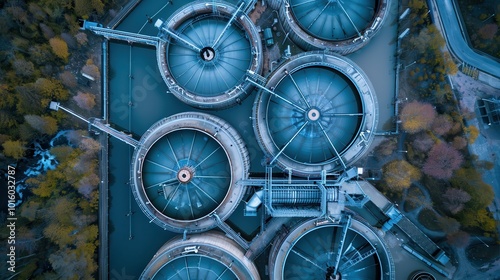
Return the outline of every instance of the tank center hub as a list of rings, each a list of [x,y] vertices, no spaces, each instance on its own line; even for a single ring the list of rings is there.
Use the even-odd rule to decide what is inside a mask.
[[[307,112],[307,118],[311,121],[317,121],[320,117],[320,113],[318,109],[313,108],[308,111]]]
[[[182,183],[187,183],[192,180],[192,179],[194,176],[194,170],[188,167],[184,167],[180,169],[177,174],[177,179]]]
[[[203,47],[205,48],[201,49],[200,54],[201,58],[205,61],[212,61],[215,57],[215,50],[211,47]]]

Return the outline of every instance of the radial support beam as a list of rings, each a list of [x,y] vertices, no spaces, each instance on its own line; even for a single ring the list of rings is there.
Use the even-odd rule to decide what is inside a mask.
[[[373,255],[376,254],[376,250],[374,249],[372,249],[367,252],[363,254],[360,254],[346,262],[342,265],[341,270],[346,270]]]
[[[361,37],[362,35],[359,30],[358,30],[356,26],[347,12],[344,8],[342,4],[341,5],[341,1],[337,1],[337,3],[344,13],[356,31],[358,35],[359,36]]]
[[[311,258],[306,256],[305,253],[302,253],[297,250],[292,248],[291,251],[292,252],[296,254],[303,259],[317,268],[325,273],[327,273],[327,270],[324,268],[315,263]]]
[[[348,215],[347,217],[347,221],[343,224],[340,242],[335,260],[334,268],[334,272],[333,275],[337,275],[338,270],[340,262],[342,256],[342,252],[344,247],[345,240],[347,235],[347,232],[351,224],[351,216]]]
[[[340,155],[334,145],[331,139],[322,125],[321,122],[318,122],[318,124],[321,129],[321,130],[325,136],[332,148],[335,154],[339,160],[341,164],[345,171],[346,168],[346,165],[342,159]]]
[[[212,45],[212,48],[215,49],[218,47],[220,40],[223,36],[224,34],[227,30],[232,24],[236,18],[236,17],[241,9],[245,3],[243,0],[238,7],[238,8],[234,13],[226,25]]]
[[[291,80],[297,90],[307,107],[307,109],[310,109],[311,107],[309,103],[305,97],[305,96],[296,82],[292,75],[287,71],[285,71],[285,73]]]
[[[297,105],[291,101],[279,95],[273,91],[270,90],[249,78],[247,76],[246,81],[247,81],[253,84],[260,89],[265,91],[275,97],[281,100],[290,105],[298,110],[302,112],[306,112],[306,110]]]
[[[270,164],[273,164],[277,159],[284,151],[288,146],[298,135],[307,125],[309,122],[310,121],[306,121],[292,137],[280,150],[271,161]]]
[[[183,38],[179,35],[167,28],[163,27],[162,28],[163,32],[164,31],[172,37],[183,44],[184,45],[199,53],[201,52],[201,49],[195,45],[191,42]]]

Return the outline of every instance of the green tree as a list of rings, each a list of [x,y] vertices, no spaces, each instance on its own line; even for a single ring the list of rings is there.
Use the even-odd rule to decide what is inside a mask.
[[[471,167],[466,168],[461,168],[455,172],[453,176],[450,181],[453,187],[456,188],[461,189],[468,193],[472,197],[466,204],[465,209],[471,210],[475,210],[484,209],[492,203],[494,196],[494,192],[492,187],[488,184],[483,181],[481,173]]]
[[[26,218],[30,221],[34,221],[36,218],[37,211],[39,210],[41,206],[40,202],[37,202],[33,200],[29,200],[21,205],[21,216]]]
[[[415,167],[406,161],[404,160],[395,160],[383,166],[383,179],[385,183],[388,188],[394,191],[400,191],[409,187],[410,187],[411,183],[420,179],[421,175],[420,171]]]
[[[43,112],[42,103],[42,97],[34,85],[35,84],[25,84],[14,88],[16,89],[18,102],[16,107],[19,114],[39,114]]]
[[[21,58],[19,59],[15,59],[12,63],[12,65],[15,71],[17,76],[28,78],[26,77],[31,77],[35,72],[34,64],[30,61],[27,61]]]
[[[75,0],[74,3],[74,7],[76,15],[81,17],[88,18],[89,15],[95,10],[98,14],[102,13],[104,9],[104,5],[102,1],[103,0]]]
[[[73,226],[69,225],[65,225],[57,223],[50,223],[43,231],[44,236],[60,247],[58,248],[63,248],[73,243],[74,239],[73,232],[75,229]]]
[[[54,79],[40,78],[35,81],[34,87],[38,90],[42,97],[41,106],[45,108],[47,107],[51,100],[64,101],[69,98],[69,93],[67,89],[65,89],[61,82]]]
[[[11,157],[17,160],[23,157],[26,150],[24,142],[17,140],[16,141],[8,140],[9,141],[5,141],[2,145],[4,150],[4,154],[9,157]]]

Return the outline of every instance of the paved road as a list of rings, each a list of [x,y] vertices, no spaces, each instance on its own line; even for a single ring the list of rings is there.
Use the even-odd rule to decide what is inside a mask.
[[[477,68],[481,71],[485,72],[498,78],[500,78],[500,62],[499,62],[488,56],[479,54],[470,47],[465,39],[466,35],[463,30],[462,24],[458,17],[456,8],[452,0],[433,0],[431,9],[439,13],[439,17],[443,27],[447,43],[452,52],[462,61]],[[435,9],[436,6],[439,9]]]

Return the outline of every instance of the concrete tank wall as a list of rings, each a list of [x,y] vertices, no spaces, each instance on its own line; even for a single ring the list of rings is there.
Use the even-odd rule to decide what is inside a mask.
[[[223,109],[240,103],[251,91],[253,87],[245,80],[247,69],[259,74],[262,69],[262,45],[260,37],[253,23],[243,11],[244,7],[236,7],[229,3],[217,1],[212,2],[197,2],[191,3],[181,8],[165,22],[163,26],[196,45],[201,50],[201,54],[188,48],[184,48],[170,36],[164,32],[160,31],[160,37],[164,38],[157,49],[157,60],[161,75],[169,88],[170,92],[182,101],[194,107],[205,109]],[[234,20],[220,40],[216,40],[224,29],[226,24],[229,20]],[[204,59],[205,51],[210,51],[209,59]],[[232,16],[238,11],[237,17]],[[217,46],[212,44],[218,42]]]
[[[268,90],[261,90],[255,99],[253,112],[254,128],[257,139],[267,158],[267,164],[275,165],[284,170],[291,170],[294,175],[309,177],[319,177],[322,171],[331,172],[341,170],[352,164],[364,154],[373,139],[373,134],[378,121],[378,106],[373,87],[364,72],[350,60],[332,53],[316,52],[309,52],[292,57],[285,63],[279,66],[269,77],[265,86]],[[270,91],[276,91],[273,95]]]
[[[211,216],[214,212],[223,220],[227,219],[236,208],[244,193],[244,187],[237,184],[238,181],[247,178],[249,166],[249,157],[244,143],[237,131],[222,119],[205,113],[185,112],[161,120],[152,126],[142,137],[133,155],[133,163],[131,169],[131,185],[134,196],[140,207],[150,220],[166,230],[177,232],[197,232],[204,231],[216,227],[216,220]],[[193,211],[193,207],[209,207],[195,215],[186,217],[174,215],[176,209],[185,209]],[[191,133],[192,137],[179,141],[168,137],[184,131]],[[147,160],[150,165],[151,155],[159,158],[148,167],[152,169],[146,175],[145,166]],[[219,205],[208,204],[211,200],[215,200]],[[179,193],[182,188],[186,188],[186,193]],[[182,179],[181,175],[188,175],[190,178]],[[150,179],[153,175],[153,182],[161,182],[152,184]],[[198,160],[193,161],[196,154],[198,154]],[[215,197],[216,192],[221,192],[219,196]],[[158,143],[164,147],[155,147]],[[186,137],[182,134],[175,137]],[[149,153],[154,148],[154,154]],[[203,166],[210,163],[210,167]],[[172,202],[175,197],[177,201]]]
[[[169,241],[160,248],[146,267],[139,279],[165,279],[162,277],[172,277],[177,275],[177,279],[223,279],[259,280],[260,277],[254,264],[244,256],[244,251],[235,242],[218,232],[207,232],[202,234],[190,235],[185,241],[181,237],[177,237]],[[189,262],[188,259],[195,259]]]
[[[375,10],[371,19],[370,23],[357,34],[349,38],[341,39],[332,39],[320,38],[302,27],[299,23],[300,20],[295,17],[291,8],[291,0],[269,0],[269,6],[278,11],[280,20],[285,31],[292,40],[300,47],[305,50],[315,50],[320,49],[332,51],[343,55],[351,53],[361,48],[368,43],[371,37],[373,37],[384,23],[388,13],[388,9],[391,0],[376,0],[374,6]],[[331,8],[334,2],[326,0],[324,2],[326,12],[322,14],[328,13],[327,4]],[[314,5],[323,5],[315,2]],[[342,7],[341,11],[346,11]]]

